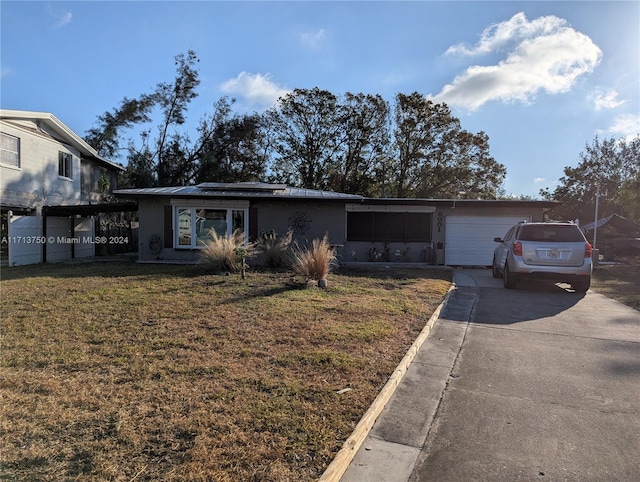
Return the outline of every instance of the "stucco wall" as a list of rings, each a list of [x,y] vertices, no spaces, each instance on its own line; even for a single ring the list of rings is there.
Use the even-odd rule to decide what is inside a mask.
[[[461,202],[455,204],[451,201],[445,205],[441,203],[433,204],[436,210],[432,214],[431,243],[422,242],[416,243],[391,242],[386,244],[381,241],[373,243],[369,242],[346,242],[343,251],[344,262],[370,262],[378,254],[377,262],[383,262],[385,252],[391,262],[400,262],[423,263],[429,261],[429,251],[432,250],[435,257],[435,264],[444,264],[446,244],[446,217],[451,216],[517,216],[534,221],[543,221],[543,207],[536,207],[514,206],[509,207],[481,206],[461,206]],[[495,236],[501,236],[505,233],[499,233]]]
[[[343,203],[318,202],[296,202],[286,203],[255,201],[250,204],[248,225],[256,222],[255,216],[257,211],[257,234],[274,230],[279,234],[285,234],[289,229],[291,224],[295,224],[294,239],[302,244],[327,234],[331,243],[342,246],[345,239],[345,212]],[[144,261],[173,261],[184,262],[197,260],[199,249],[178,249],[165,247],[165,207],[173,205],[170,198],[158,198],[156,199],[140,199],[139,204],[139,260]],[[154,252],[150,244],[153,236],[159,237],[162,245],[160,252]],[[188,202],[173,200],[173,204],[197,206],[208,206],[206,202],[199,203],[193,199]]]
[[[328,234],[329,242],[337,246],[337,252],[342,262],[370,262],[373,247],[379,253],[385,253],[385,247],[382,241],[376,243],[346,241],[346,222],[347,216],[344,202],[319,202],[300,200],[281,201],[261,200],[252,200],[250,204],[248,225],[258,234],[272,230],[281,235],[286,233],[290,228],[294,228],[294,239],[300,243],[305,243]],[[543,221],[543,207],[521,206],[498,207],[486,204],[465,207],[458,203],[454,206],[452,200],[451,204],[440,202],[432,204],[436,211],[431,214],[431,242],[413,242],[409,243],[395,242],[388,243],[389,261],[420,263],[430,261],[436,264],[443,264],[446,235],[446,217],[456,215],[520,216],[531,221]],[[139,259],[143,261],[197,261],[199,249],[177,249],[165,247],[165,206],[171,206],[171,198],[157,198],[155,199],[140,199],[139,204],[140,234]],[[163,247],[159,253],[153,252],[150,243],[152,236],[158,237]],[[197,206],[199,201],[191,199],[188,204]],[[429,259],[430,252],[435,259]],[[379,257],[378,262],[385,261]],[[495,236],[500,236],[505,233],[499,233]]]
[[[164,248],[164,205],[170,206],[168,198],[160,202],[153,200],[139,200],[139,247],[138,252],[140,261],[148,261],[164,259],[178,259],[188,253],[175,252],[175,250],[168,248]],[[160,252],[155,252],[151,244],[152,236],[160,238]],[[193,258],[192,255],[187,257]]]
[[[258,202],[251,205],[258,209],[258,234],[273,230],[280,234],[284,234],[291,229],[293,230],[293,239],[303,243],[318,238],[322,238],[327,235],[330,243],[343,245],[345,239],[346,217],[343,203],[313,202],[294,202],[274,203]]]

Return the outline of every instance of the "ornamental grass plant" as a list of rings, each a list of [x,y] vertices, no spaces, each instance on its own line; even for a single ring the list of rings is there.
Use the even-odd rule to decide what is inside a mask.
[[[245,260],[255,254],[255,248],[253,244],[246,241],[243,230],[237,229],[230,235],[221,236],[212,228],[209,233],[212,239],[203,243],[203,247],[200,253],[201,260],[211,266],[215,271],[220,272],[226,271],[235,273],[239,272],[243,268]]]
[[[292,241],[293,232],[290,229],[284,236],[280,236],[273,230],[268,232],[262,233],[256,241],[255,246],[258,252],[262,254],[264,259],[263,263],[266,268],[279,268],[286,264],[289,256],[289,252]]]
[[[308,280],[318,281],[326,279],[327,275],[335,265],[337,260],[334,250],[329,243],[327,234],[321,239],[314,239],[310,247],[302,246],[295,244],[292,250],[292,268],[296,274],[303,276]]]

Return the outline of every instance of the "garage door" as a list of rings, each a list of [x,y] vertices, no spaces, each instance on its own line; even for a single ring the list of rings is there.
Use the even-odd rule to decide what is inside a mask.
[[[445,264],[450,265],[473,266],[487,266],[491,265],[496,244],[493,240],[496,237],[501,237],[505,235],[509,228],[518,222],[531,219],[528,215],[524,216],[446,216],[445,247]]]

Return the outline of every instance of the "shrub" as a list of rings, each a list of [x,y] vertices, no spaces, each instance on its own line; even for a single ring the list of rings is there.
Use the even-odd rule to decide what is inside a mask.
[[[311,247],[301,247],[295,244],[292,250],[292,267],[295,273],[304,276],[308,279],[318,281],[326,278],[331,269],[336,264],[336,258],[335,251],[329,244],[327,235],[322,239],[316,239],[312,241]]]
[[[245,259],[250,257],[255,253],[255,248],[252,243],[246,243],[243,230],[237,229],[230,235],[220,236],[214,229],[210,229],[210,233],[212,240],[204,242],[204,246],[200,253],[201,260],[212,266],[216,271],[222,271],[237,272],[241,270]]]
[[[264,255],[264,265],[269,268],[277,268],[282,266],[288,258],[290,245],[291,245],[293,233],[290,229],[284,236],[278,238],[277,234],[273,229],[273,231],[262,233],[256,241],[255,245],[256,249]]]

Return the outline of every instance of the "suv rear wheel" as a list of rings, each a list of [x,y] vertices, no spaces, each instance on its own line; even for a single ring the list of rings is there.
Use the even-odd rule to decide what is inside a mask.
[[[506,263],[504,268],[503,275],[503,284],[505,288],[510,289],[514,289],[516,288],[517,280],[515,276],[510,272],[509,268],[508,263]]]
[[[573,282],[572,285],[573,289],[577,292],[583,293],[587,292],[590,286],[591,277],[586,277],[586,279]]]

